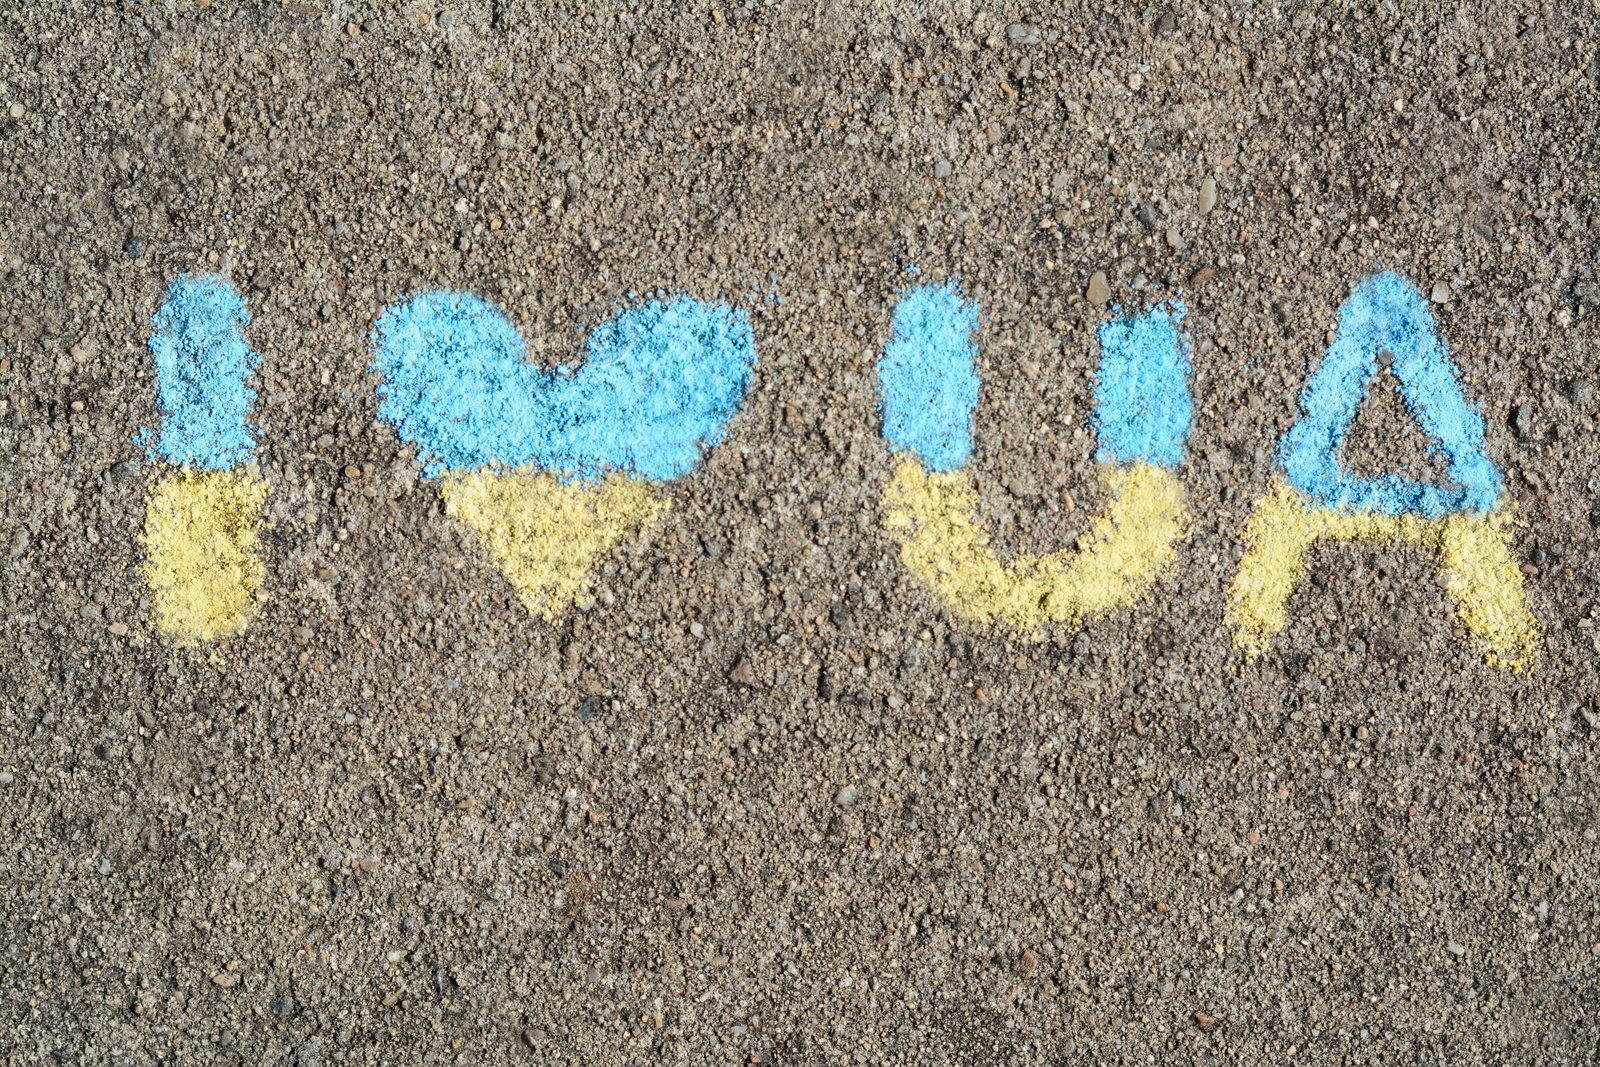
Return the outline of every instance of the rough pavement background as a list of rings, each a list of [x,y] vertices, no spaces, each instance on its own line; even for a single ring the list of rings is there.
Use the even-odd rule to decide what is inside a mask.
[[[0,901],[0,1044],[11,1063],[1270,1063],[1592,1063],[1600,1040],[1596,619],[1597,30],[1578,4],[1231,6],[803,4],[553,7],[529,4],[49,0],[0,12],[0,545]],[[586,604],[550,625],[531,619],[374,412],[367,334],[384,303],[429,285],[468,288],[504,304],[544,361],[572,360],[590,323],[652,289],[736,300],[752,314],[761,363],[744,411],[647,538],[608,559]],[[1182,475],[1197,525],[1151,603],[1037,643],[950,620],[900,568],[877,511],[890,460],[875,427],[872,365],[911,264],[921,279],[957,278],[983,308],[975,469],[988,525],[1002,550],[1066,545],[1099,502],[1087,422],[1096,270],[1124,308],[1184,292],[1195,350],[1196,424]],[[1423,554],[1324,545],[1271,656],[1244,664],[1221,625],[1243,522],[1349,285],[1379,266],[1405,272],[1429,293],[1520,509],[1519,552],[1546,640],[1531,676],[1490,670],[1465,641]],[[151,468],[131,436],[155,420],[148,320],[174,275],[208,269],[232,277],[254,313],[269,599],[247,636],[212,648],[169,648],[149,631],[135,539]],[[1392,389],[1377,389],[1346,452],[1358,469],[1429,467]]]

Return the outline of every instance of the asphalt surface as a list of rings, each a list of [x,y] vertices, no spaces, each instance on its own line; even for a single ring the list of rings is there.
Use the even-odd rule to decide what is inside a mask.
[[[810,5],[684,6],[38,1],[0,11],[0,1039],[7,1063],[1187,1063],[1592,1064],[1600,1047],[1600,716],[1596,614],[1600,23],[1577,5],[1138,6]],[[759,360],[744,406],[646,534],[607,554],[580,603],[547,622],[529,614],[404,443],[377,419],[370,333],[384,306],[441,286],[496,301],[547,365],[574,362],[595,323],[656,291],[729,302],[749,313]],[[963,622],[901,565],[880,504],[894,461],[880,434],[873,368],[904,286],[952,279],[980,306],[981,393],[971,468],[984,524],[1000,554],[1066,548],[1102,503],[1089,416],[1096,326],[1119,308],[1183,300],[1196,402],[1181,479],[1193,522],[1170,571],[1139,606],[1036,636]],[[1234,649],[1223,611],[1247,519],[1351,286],[1385,269],[1427,293],[1516,511],[1514,550],[1541,635],[1531,671],[1493,668],[1458,624],[1430,552],[1360,544],[1322,544],[1269,652],[1251,661]],[[244,636],[182,648],[153,629],[137,539],[155,466],[134,435],[157,424],[149,320],[181,273],[229,278],[253,315],[266,597]],[[1393,388],[1378,383],[1345,446],[1350,469],[1440,474]]]

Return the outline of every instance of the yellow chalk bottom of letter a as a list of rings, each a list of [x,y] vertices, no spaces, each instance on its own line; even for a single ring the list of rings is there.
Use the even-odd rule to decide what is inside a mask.
[[[1530,665],[1539,629],[1524,600],[1521,573],[1510,554],[1509,507],[1503,503],[1482,514],[1454,513],[1434,520],[1416,515],[1389,515],[1366,510],[1342,511],[1317,504],[1280,481],[1258,503],[1247,526],[1247,547],[1228,597],[1228,616],[1235,629],[1235,644],[1253,656],[1264,650],[1272,637],[1286,626],[1286,603],[1304,573],[1308,549],[1317,539],[1362,540],[1429,547],[1439,554],[1439,573],[1455,601],[1460,623],[1484,645],[1491,665],[1523,669]]]
[[[982,621],[999,621],[1029,630],[1043,623],[1074,621],[1130,604],[1146,591],[1175,558],[1175,543],[1188,529],[1179,481],[1170,471],[1144,462],[1105,469],[1102,475],[1109,501],[1078,540],[1078,551],[1063,551],[1040,556],[1020,555],[1005,564],[996,557],[981,526],[974,521],[976,495],[963,472],[928,473],[917,459],[903,454],[885,493],[885,527],[901,541],[901,562],[935,589],[937,595],[965,616]]]
[[[597,482],[565,482],[544,471],[486,469],[447,476],[442,487],[447,513],[477,532],[527,608],[548,620],[578,594],[598,558],[649,523],[667,506],[655,499],[649,481],[615,474]]]
[[[254,612],[264,572],[257,554],[256,524],[266,496],[266,486],[260,479],[237,471],[182,469],[163,475],[148,501],[141,539],[146,557],[141,569],[153,593],[153,621],[158,630],[184,643],[209,641],[242,633]]]

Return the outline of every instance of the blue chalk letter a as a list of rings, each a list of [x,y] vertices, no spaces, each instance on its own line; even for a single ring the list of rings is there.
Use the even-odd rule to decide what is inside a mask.
[[[1279,457],[1293,486],[1315,501],[1342,509],[1374,511],[1385,514],[1414,513],[1436,518],[1451,512],[1490,510],[1500,494],[1500,475],[1484,454],[1482,419],[1463,397],[1456,369],[1437,333],[1427,300],[1401,276],[1386,272],[1363,281],[1340,307],[1335,338],[1300,397],[1304,415],[1285,437]],[[1446,456],[1453,486],[1432,485],[1390,474],[1367,479],[1348,476],[1339,467],[1338,452],[1383,350],[1389,352],[1407,404],[1423,429],[1438,441]]]

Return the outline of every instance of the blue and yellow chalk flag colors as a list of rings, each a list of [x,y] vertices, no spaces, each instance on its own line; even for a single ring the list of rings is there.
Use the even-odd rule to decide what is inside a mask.
[[[161,422],[152,450],[162,468],[149,499],[141,538],[145,556],[141,569],[152,591],[153,620],[158,630],[182,642],[207,641],[243,632],[254,609],[264,574],[256,553],[256,525],[266,493],[263,481],[247,471],[231,469],[253,457],[256,442],[246,417],[256,396],[246,381],[259,361],[242,336],[249,317],[243,301],[227,282],[217,277],[179,277],[169,288],[166,299],[154,316],[148,346],[155,366]]]
[[[1301,396],[1303,416],[1285,437],[1279,454],[1286,475],[1258,502],[1247,527],[1247,548],[1229,593],[1228,614],[1234,626],[1236,644],[1254,656],[1287,624],[1287,605],[1306,568],[1309,549],[1318,540],[1369,540],[1430,548],[1438,553],[1440,576],[1457,603],[1458,619],[1483,645],[1491,663],[1518,668],[1529,667],[1539,628],[1524,602],[1521,573],[1510,552],[1510,501],[1502,492],[1500,475],[1484,453],[1483,420],[1462,395],[1459,379],[1426,300],[1400,275],[1385,273],[1362,281],[1338,311],[1335,338]],[[1391,474],[1370,478],[1351,477],[1340,469],[1338,451],[1378,365],[1379,353],[1388,353],[1409,410],[1446,456],[1452,485],[1433,485]]]
[[[470,294],[433,291],[385,310],[374,327],[374,370],[384,377],[378,389],[379,414],[422,451],[428,474],[441,477],[448,513],[476,530],[529,609],[548,618],[578,593],[597,558],[643,527],[665,506],[650,484],[684,475],[697,464],[704,449],[717,444],[754,371],[755,350],[748,318],[741,310],[678,296],[624,309],[591,333],[584,362],[576,369],[542,370],[526,362],[523,340],[502,311]]]
[[[580,366],[547,370],[528,363],[522,337],[501,309],[469,293],[427,292],[383,310],[371,332],[380,416],[418,449],[428,474],[438,479],[448,514],[472,528],[530,610],[548,619],[579,595],[599,558],[646,527],[668,505],[660,484],[688,473],[720,439],[753,377],[757,353],[747,315],[737,308],[672,295],[621,309],[591,332]],[[1184,306],[1174,302],[1116,316],[1098,325],[1092,421],[1107,502],[1066,551],[999,560],[978,521],[970,470],[978,400],[980,311],[954,283],[911,286],[900,294],[877,367],[882,434],[898,457],[883,496],[885,527],[899,543],[899,558],[942,602],[964,617],[1036,633],[1044,623],[1073,623],[1132,604],[1170,567],[1190,524],[1178,476],[1193,415]],[[1288,622],[1290,601],[1319,540],[1372,540],[1432,549],[1463,624],[1497,665],[1528,667],[1538,635],[1511,552],[1512,509],[1499,472],[1485,453],[1483,420],[1467,399],[1427,300],[1396,273],[1361,280],[1338,310],[1333,340],[1299,397],[1304,413],[1279,444],[1282,473],[1255,504],[1226,611],[1238,647],[1256,656]],[[244,337],[250,318],[243,300],[223,278],[179,276],[153,317],[149,342],[161,418],[158,432],[141,434],[158,469],[140,534],[156,629],[183,643],[242,633],[263,593],[256,531],[267,488],[256,472],[250,377],[259,362]],[[1361,478],[1344,472],[1338,455],[1370,381],[1387,357],[1409,410],[1447,461],[1448,480],[1435,485],[1393,473]]]
[[[878,364],[884,437],[901,454],[884,496],[885,526],[900,542],[900,560],[947,604],[968,618],[1034,630],[1046,622],[1072,622],[1133,603],[1174,560],[1174,545],[1187,529],[1187,517],[1174,468],[1181,460],[1190,417],[1186,342],[1176,328],[1184,313],[1180,304],[1105,323],[1099,331],[1102,353],[1095,390],[1099,451],[1108,503],[1079,537],[1077,550],[999,561],[974,518],[977,497],[961,467],[971,454],[971,416],[977,402],[977,309],[952,285],[913,288],[902,294],[894,319],[893,334]]]

